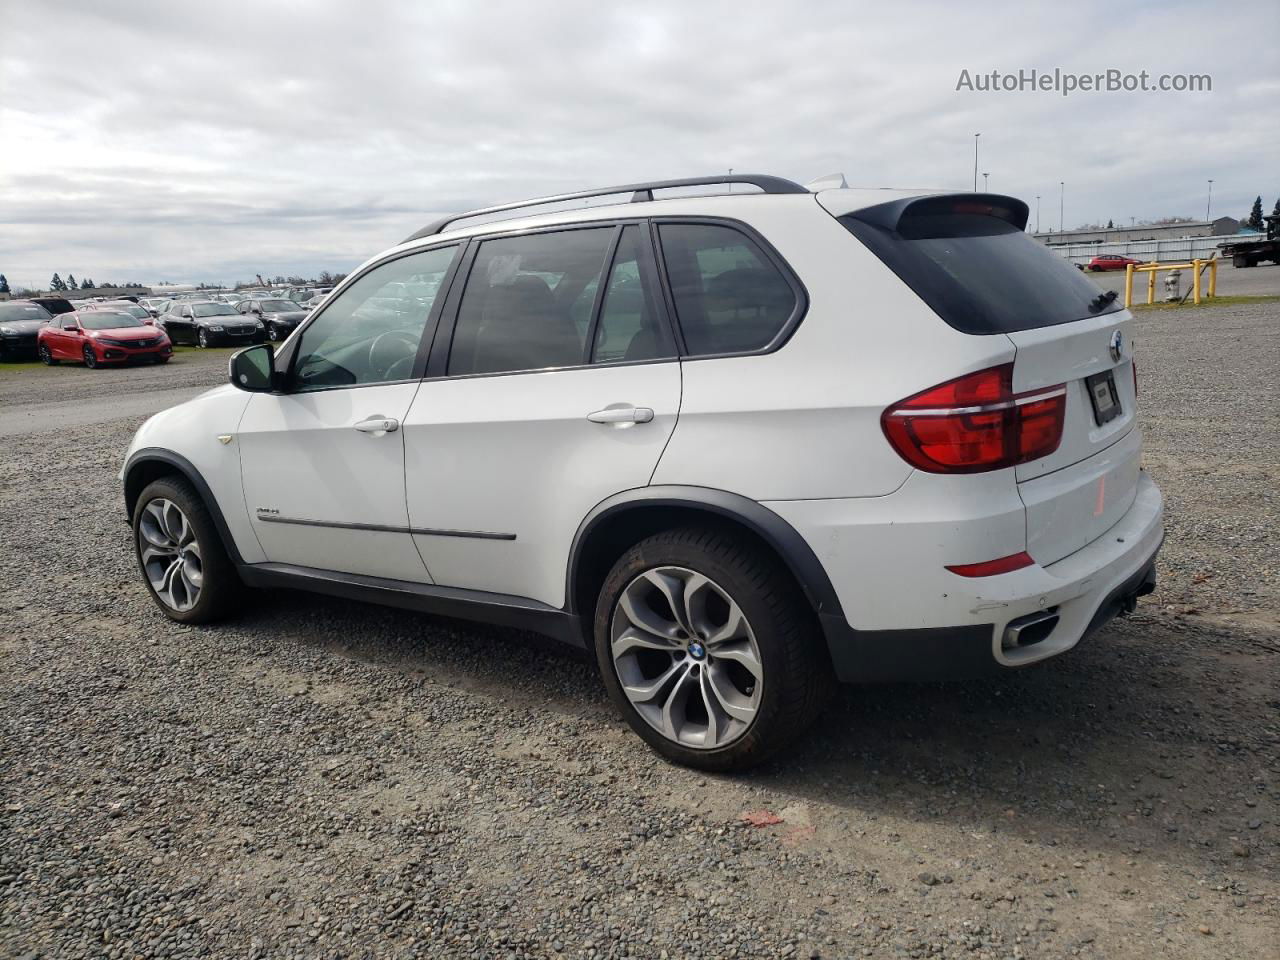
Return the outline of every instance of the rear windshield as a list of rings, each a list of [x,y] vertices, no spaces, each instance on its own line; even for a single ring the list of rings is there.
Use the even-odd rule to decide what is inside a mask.
[[[1118,298],[1105,296],[1083,273],[1016,226],[995,217],[976,214],[952,213],[904,217],[894,231],[847,214],[838,219],[946,322],[959,331],[971,334],[998,334],[1062,324],[1122,309]]]

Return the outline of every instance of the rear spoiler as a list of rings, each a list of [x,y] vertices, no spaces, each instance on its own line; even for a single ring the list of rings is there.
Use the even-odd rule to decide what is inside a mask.
[[[971,215],[988,216],[1005,222],[1020,230],[1025,230],[1029,214],[1029,206],[1022,201],[1008,196],[984,193],[958,193],[899,199],[854,211],[845,215],[892,232],[911,235],[911,221],[953,215]]]

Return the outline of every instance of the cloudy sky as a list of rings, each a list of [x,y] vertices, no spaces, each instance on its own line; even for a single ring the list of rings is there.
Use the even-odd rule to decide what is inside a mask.
[[[1225,5],[1158,3],[750,2],[384,2],[380,0],[225,0],[202,4],[169,0],[0,0],[0,270],[16,285],[45,286],[54,271],[102,280],[193,281],[348,269],[442,212],[597,185],[734,170],[772,173],[803,181],[842,170],[851,185],[971,188],[974,132],[981,132],[979,169],[990,173],[990,189],[1042,202],[1042,226],[1058,227],[1059,181],[1065,181],[1066,224],[1205,213],[1207,179],[1213,177],[1213,215],[1243,215],[1259,192],[1269,213],[1280,192],[1280,75],[1273,43],[1280,34],[1280,5],[1273,0]],[[1212,93],[976,92],[955,89],[961,75],[1028,69],[1212,74]]]

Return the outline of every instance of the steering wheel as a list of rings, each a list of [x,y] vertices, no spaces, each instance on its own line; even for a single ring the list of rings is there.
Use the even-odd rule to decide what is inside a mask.
[[[420,338],[406,331],[394,330],[379,335],[371,342],[368,354],[368,364],[370,371],[382,371],[381,380],[405,379],[410,374]]]

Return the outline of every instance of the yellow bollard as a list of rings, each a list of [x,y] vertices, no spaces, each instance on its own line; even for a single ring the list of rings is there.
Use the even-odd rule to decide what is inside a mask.
[[[1130,263],[1126,265],[1126,273],[1124,297],[1124,305],[1127,310],[1132,307],[1132,294],[1134,270],[1134,265]]]
[[[1216,281],[1218,262],[1217,256],[1209,260],[1210,274],[1208,296],[1211,298],[1216,297]]]
[[[1193,300],[1196,305],[1201,304],[1201,260],[1197,259],[1192,259],[1193,273]]]
[[[1156,279],[1158,268],[1154,263],[1148,271],[1147,305],[1151,306],[1154,302],[1155,293]]]

